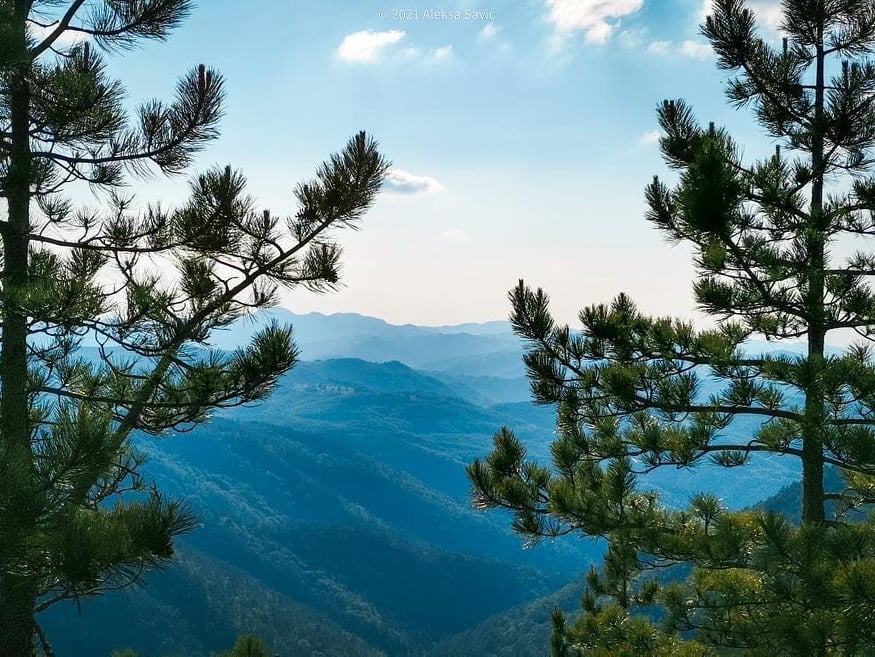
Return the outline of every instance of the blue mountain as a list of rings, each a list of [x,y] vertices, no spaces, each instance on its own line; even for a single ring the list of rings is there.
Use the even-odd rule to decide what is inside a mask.
[[[547,461],[554,428],[553,410],[531,404],[521,364],[522,346],[505,322],[453,327],[396,326],[360,315],[296,315],[279,310],[239,322],[212,337],[215,346],[232,349],[269,321],[292,322],[304,359],[281,381],[273,397],[255,406],[224,411],[191,433],[162,439],[138,437],[138,444],[150,457],[146,472],[166,494],[186,500],[201,517],[202,527],[181,542],[181,561],[166,572],[149,576],[147,588],[52,611],[44,623],[60,654],[108,654],[110,648],[129,646],[155,656],[175,647],[193,657],[228,647],[236,633],[257,631],[274,647],[295,646],[282,654],[373,656],[488,654],[541,655],[546,649],[546,635],[539,634],[555,601],[576,601],[582,586],[575,578],[600,560],[601,545],[567,538],[524,550],[505,513],[478,513],[471,508],[464,465],[490,452],[492,434],[504,425],[513,428],[537,460]],[[748,467],[727,471],[708,463],[690,470],[664,469],[641,478],[641,486],[656,488],[668,504],[681,506],[698,490],[714,491],[738,508],[768,497],[799,477],[794,463],[761,456]],[[511,619],[518,628],[514,652],[500,652],[497,619]],[[727,432],[726,440],[744,439],[756,426],[739,418]],[[107,629],[100,636],[82,630],[97,625]]]

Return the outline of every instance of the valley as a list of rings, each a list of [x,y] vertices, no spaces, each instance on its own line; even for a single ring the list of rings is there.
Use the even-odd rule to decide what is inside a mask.
[[[567,538],[524,549],[503,513],[480,513],[471,508],[464,466],[489,452],[492,434],[503,425],[511,427],[538,460],[546,460],[554,422],[552,409],[531,405],[521,363],[522,346],[505,323],[446,328],[395,327],[374,319],[355,316],[293,316],[274,310],[271,316],[248,321],[216,336],[217,347],[231,349],[260,323],[276,319],[293,322],[303,359],[263,404],[221,412],[194,431],[157,440],[142,435],[136,444],[149,458],[144,472],[170,497],[185,500],[201,519],[201,527],[180,542],[178,561],[166,572],[149,575],[145,587],[53,609],[43,621],[60,654],[109,655],[113,648],[131,647],[144,655],[206,655],[230,644],[238,633],[257,632],[281,655],[372,655],[438,657],[460,654],[538,656],[546,650],[550,612],[555,604],[574,611],[583,587],[579,577],[600,560],[601,546],[595,541]],[[683,504],[690,494],[707,487],[739,506],[754,504],[794,479],[792,466],[761,458],[748,467],[715,478],[716,465],[688,470],[664,469],[642,479],[672,504]],[[86,628],[107,628],[100,635]]]

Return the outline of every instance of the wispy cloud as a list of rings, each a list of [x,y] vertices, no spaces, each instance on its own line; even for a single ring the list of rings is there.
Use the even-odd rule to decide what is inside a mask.
[[[777,0],[754,0],[749,3],[749,6],[753,11],[757,17],[767,29],[777,33],[783,20],[783,11],[780,4]]]
[[[704,22],[707,16],[713,13],[713,0],[702,0],[701,6],[696,18],[697,22],[701,23]]]
[[[337,50],[337,55],[342,61],[357,63],[369,63],[377,61],[384,52],[393,45],[405,38],[406,33],[402,30],[374,31],[369,29],[346,35]]]
[[[557,38],[561,40],[577,32],[582,32],[587,43],[604,43],[609,39],[620,18],[636,13],[643,5],[645,0],[544,0],[548,11],[548,21],[553,24]]]
[[[497,35],[500,29],[494,22],[490,22],[485,25],[480,31],[480,35],[487,40],[494,39]]]
[[[440,191],[444,189],[443,185],[434,178],[426,176],[421,176],[413,174],[404,170],[393,168],[387,173],[383,187],[386,193],[402,195],[414,195]]]
[[[81,32],[71,31],[65,31],[61,36],[56,39],[53,45],[57,48],[68,48],[76,44],[87,40],[87,36]],[[32,24],[28,24],[28,31],[31,37],[38,42],[42,41],[52,33],[56,27],[55,25],[44,27]]]
[[[505,34],[502,27],[493,21],[486,24],[478,31],[478,38],[482,44],[485,44],[494,51],[499,51],[506,52],[512,50],[512,45]]]
[[[684,56],[697,59],[705,59],[710,57],[714,53],[709,43],[701,41],[689,40],[685,40],[679,45],[678,50],[679,53]]]
[[[443,61],[452,58],[453,54],[453,49],[452,45],[447,45],[434,49],[431,54],[429,58],[433,61]]]
[[[654,144],[658,143],[661,136],[660,132],[657,130],[652,130],[641,135],[639,139],[640,143],[648,145]]]
[[[370,30],[365,30],[346,35],[337,50],[338,58],[349,63],[367,64],[376,62],[385,58],[398,59],[412,61],[422,61],[439,62],[451,59],[454,54],[453,46],[449,44],[427,50],[418,47],[406,41],[407,35],[403,30],[391,30],[379,32]],[[402,41],[406,44],[401,48]]]
[[[650,43],[647,49],[650,52],[656,54],[668,54],[672,49],[673,45],[673,41],[661,40],[659,41],[655,41]]]
[[[680,42],[664,40],[651,42],[647,47],[647,52],[658,55],[679,55],[685,57],[697,59],[706,59],[712,56],[713,50],[708,42],[696,40],[687,40]]]
[[[753,11],[756,17],[758,25],[776,34],[783,19],[783,12],[779,0],[748,0],[745,5]],[[697,17],[698,22],[704,22],[706,16],[713,13],[713,0],[703,0],[699,13]]]

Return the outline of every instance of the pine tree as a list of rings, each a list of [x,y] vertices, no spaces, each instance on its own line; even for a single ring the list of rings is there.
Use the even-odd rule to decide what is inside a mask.
[[[271,657],[263,642],[259,637],[252,635],[242,635],[237,640],[232,650],[226,653],[226,657]]]
[[[371,205],[388,166],[373,141],[362,132],[320,167],[314,179],[295,188],[298,211],[287,219],[256,209],[242,174],[229,167],[217,167],[193,178],[188,201],[173,209],[156,204],[140,207],[124,186],[132,177],[185,172],[204,145],[215,137],[222,112],[223,82],[220,73],[200,65],[181,76],[173,102],[147,101],[130,117],[123,107],[123,83],[108,76],[103,57],[130,48],[143,39],[163,40],[192,10],[189,0],[0,0],[0,195],[5,201],[0,220],[2,266],[0,297],[0,657],[20,657],[48,648],[35,616],[53,604],[127,586],[173,557],[172,538],[193,528],[193,516],[183,504],[167,499],[138,472],[143,460],[132,439],[188,431],[208,418],[212,410],[262,400],[297,358],[290,327],[271,325],[233,353],[221,352],[207,345],[211,332],[276,301],[279,287],[329,290],[337,284],[340,251],[329,231],[354,224]],[[94,190],[96,207],[77,207],[71,194]],[[82,351],[83,339],[96,340],[98,347]]]
[[[468,466],[476,506],[512,510],[515,529],[531,542],[573,533],[605,538],[608,546],[604,570],[592,573],[579,620],[554,619],[554,655],[863,655],[875,651],[875,529],[851,512],[875,501],[875,363],[870,343],[875,339],[875,255],[862,249],[875,234],[875,178],[872,174],[875,127],[875,64],[868,58],[875,44],[875,4],[870,0],[783,0],[782,43],[774,45],[758,35],[754,13],[740,0],[716,0],[702,30],[715,51],[719,67],[732,73],[726,92],[734,107],[749,107],[777,150],[755,161],[746,160],[726,130],[700,124],[685,101],[666,101],[658,107],[662,155],[678,176],[672,187],[655,178],[646,190],[647,219],[672,242],[692,245],[696,269],[694,292],[698,307],[715,319],[715,329],[696,330],[688,320],[644,316],[626,294],[580,311],[581,331],[558,325],[550,314],[548,296],[521,283],[511,292],[513,328],[529,344],[525,358],[535,401],[557,408],[557,433],[549,466],[533,462],[508,428],[497,433],[492,454]],[[660,468],[688,468],[705,463],[740,468],[761,453],[797,459],[801,469],[801,526],[764,511],[731,512],[711,493],[696,494],[685,509],[668,509],[639,475]],[[804,339],[807,352],[797,357],[753,349],[745,342],[759,335],[769,340]],[[837,357],[825,353],[826,336],[838,330],[855,331],[859,340]],[[845,482],[839,490],[824,489],[824,466],[837,467]],[[738,417],[762,422],[749,436],[732,430]],[[861,247],[849,257],[837,255],[836,243]]]

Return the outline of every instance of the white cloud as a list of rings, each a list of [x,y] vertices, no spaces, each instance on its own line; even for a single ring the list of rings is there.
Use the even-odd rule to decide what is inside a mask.
[[[480,30],[477,37],[483,42],[489,44],[489,47],[498,52],[507,52],[512,50],[512,45],[503,35],[503,28],[498,25],[494,21],[486,24]]]
[[[378,61],[385,55],[389,55],[394,59],[428,61],[437,62],[451,59],[454,53],[452,45],[446,45],[424,51],[412,44],[401,47],[392,48],[406,38],[406,32],[399,30],[393,30],[381,32],[366,30],[347,35],[338,48],[337,55],[343,61],[354,63],[372,63]]]
[[[548,19],[553,25],[558,37],[563,38],[577,32],[583,32],[587,43],[604,43],[609,39],[616,24],[622,17],[636,13],[643,5],[645,0],[545,0],[549,12]]]
[[[487,23],[481,30],[480,34],[483,38],[488,39],[493,39],[498,33],[499,29],[494,22]]]
[[[640,139],[640,143],[649,145],[658,143],[661,136],[661,133],[657,130],[652,130],[641,135]]]
[[[53,46],[56,48],[68,48],[76,44],[87,40],[87,35],[80,32],[72,31],[65,31],[54,41]],[[52,33],[57,26],[55,25],[44,27],[32,24],[28,24],[28,31],[31,37],[38,42],[42,41]]]
[[[748,4],[762,25],[773,32],[777,33],[783,20],[783,12],[778,0],[751,0]]]
[[[776,34],[783,19],[783,15],[780,0],[748,0],[745,5],[754,12],[758,25]],[[707,15],[713,14],[713,0],[703,0],[697,19],[699,23],[703,23]]]
[[[616,36],[620,44],[625,48],[631,50],[637,50],[641,48],[643,42],[645,42],[646,32],[643,28],[639,28],[631,29],[627,28],[619,31]]]
[[[647,47],[647,52],[657,55],[666,55],[677,54],[686,57],[698,59],[705,59],[710,57],[713,53],[710,44],[704,41],[688,40],[681,42],[676,42],[666,40],[651,42]]]
[[[656,54],[668,54],[674,44],[670,41],[664,41],[657,41],[651,42],[647,48],[649,52]]]
[[[431,59],[434,61],[443,61],[451,58],[453,54],[453,49],[452,45],[447,45],[435,49],[431,54]]]
[[[406,34],[403,30],[391,30],[379,32],[371,30],[363,30],[345,36],[337,51],[338,58],[348,62],[367,63],[376,61],[386,49],[402,40]]]
[[[384,191],[391,194],[406,195],[414,195],[440,191],[444,189],[443,185],[438,181],[432,177],[416,175],[400,169],[393,168],[387,173],[383,187]]]
[[[704,22],[707,16],[713,13],[712,6],[713,8],[713,0],[702,0],[701,6],[697,16],[697,21],[700,23]]]
[[[678,47],[678,52],[684,56],[699,59],[704,59],[710,57],[713,53],[713,51],[710,44],[706,42],[690,40],[684,40]]]

